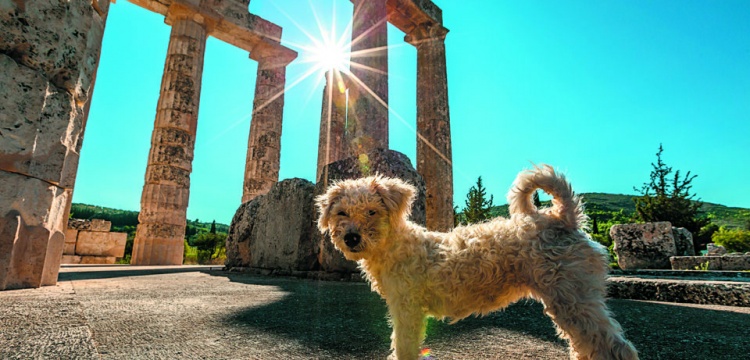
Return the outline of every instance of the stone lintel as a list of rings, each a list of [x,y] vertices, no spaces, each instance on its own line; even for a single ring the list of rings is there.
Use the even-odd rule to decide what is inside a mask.
[[[248,0],[129,0],[130,2],[154,12],[165,15],[165,21],[168,25],[177,17],[190,18],[197,22],[206,26],[208,34],[220,40],[250,52],[257,45],[264,43],[274,44],[294,54],[295,59],[297,53],[280,45],[282,31],[281,27],[259,16],[247,12]]]
[[[448,29],[438,24],[434,24],[428,25],[424,24],[413,28],[414,29],[405,36],[404,41],[414,46],[417,46],[422,43],[428,41],[444,41],[449,31]]]
[[[298,53],[279,44],[263,39],[249,52],[249,58],[258,62],[261,69],[269,69],[287,66],[290,63],[297,58]]]
[[[406,34],[412,33],[413,29],[421,25],[426,25],[431,26],[436,24],[442,26],[443,22],[442,15],[442,10],[430,0],[387,0],[386,4],[388,15],[388,21]]]

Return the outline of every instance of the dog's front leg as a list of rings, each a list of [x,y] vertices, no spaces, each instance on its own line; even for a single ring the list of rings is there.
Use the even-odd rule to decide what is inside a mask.
[[[388,305],[392,323],[394,330],[391,339],[392,339],[391,348],[394,349],[398,360],[413,360],[418,359],[421,344],[424,339],[425,333],[425,315],[419,306],[410,303],[406,301],[390,302]]]

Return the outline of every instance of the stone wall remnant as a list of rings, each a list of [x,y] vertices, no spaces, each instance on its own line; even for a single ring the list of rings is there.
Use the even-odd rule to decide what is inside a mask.
[[[618,264],[622,270],[639,269],[671,269],[669,258],[677,253],[671,224],[667,222],[657,222],[655,223],[631,224],[614,225],[609,231],[614,243],[614,250],[618,257]]]
[[[127,233],[117,232],[110,232],[111,226],[111,222],[99,219],[86,220],[80,219],[70,219],[66,232],[65,247],[63,251],[62,264],[114,264],[118,258],[123,258],[127,239]]]
[[[675,256],[670,258],[671,265],[673,270],[711,270],[734,271],[743,271],[750,270],[750,253],[739,254],[696,256]]]

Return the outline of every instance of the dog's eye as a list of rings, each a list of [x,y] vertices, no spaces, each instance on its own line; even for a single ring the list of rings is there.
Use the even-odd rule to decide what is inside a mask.
[[[349,216],[345,213],[347,212],[341,211],[336,215],[346,217]]]
[[[374,210],[370,210],[369,213],[370,216],[372,216],[376,215],[376,211]]]

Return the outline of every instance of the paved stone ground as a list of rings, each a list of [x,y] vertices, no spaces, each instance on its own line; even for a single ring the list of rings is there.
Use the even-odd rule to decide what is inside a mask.
[[[71,266],[63,269],[58,286],[0,292],[0,359],[354,359],[384,359],[388,352],[389,331],[384,303],[363,283],[343,283],[256,276],[212,270],[206,267],[185,267]],[[746,334],[750,321],[750,308],[666,303],[612,299],[609,304],[639,350],[643,359],[750,359],[750,337]],[[567,359],[566,344],[557,339],[551,321],[544,316],[540,304],[523,302],[484,318],[470,318],[453,325],[430,321],[427,344],[437,359]]]

